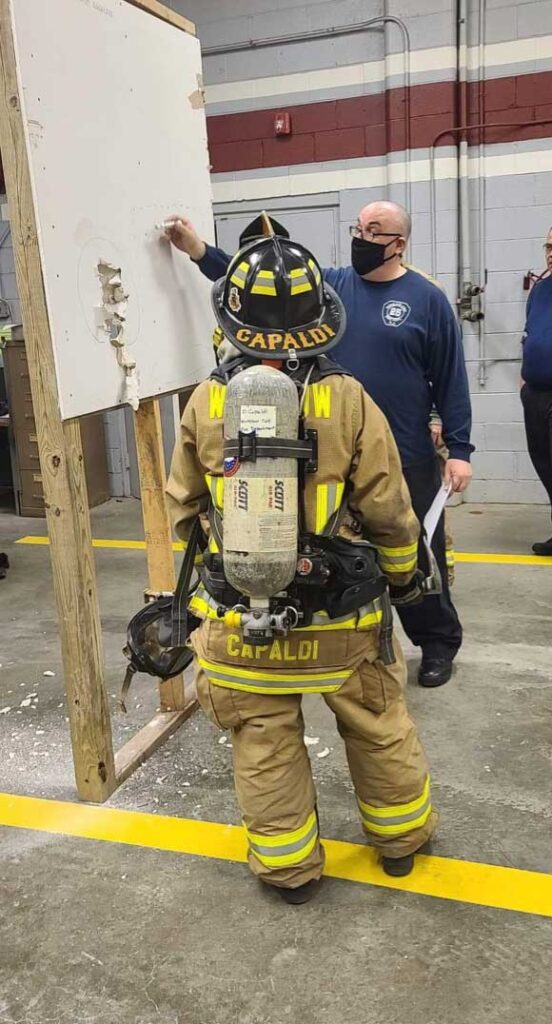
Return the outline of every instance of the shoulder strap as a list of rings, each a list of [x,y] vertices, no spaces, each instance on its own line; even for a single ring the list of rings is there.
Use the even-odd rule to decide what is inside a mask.
[[[183,647],[187,639],[187,607],[189,592],[189,586],[194,566],[195,556],[201,529],[199,515],[194,521],[181,567],[172,603],[172,628],[171,647]]]
[[[248,358],[241,354],[233,359],[223,363],[213,369],[209,375],[209,379],[217,381],[224,384],[228,384],[229,380],[237,373],[250,366],[255,364],[255,361]]]
[[[351,372],[344,368],[328,356],[321,355],[316,358],[316,365],[311,380],[317,381],[326,377],[334,375],[341,376],[352,376]]]

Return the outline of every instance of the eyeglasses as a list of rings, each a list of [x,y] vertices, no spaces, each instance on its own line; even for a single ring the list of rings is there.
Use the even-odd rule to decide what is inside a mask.
[[[364,230],[360,224],[357,223],[350,225],[349,230],[350,236],[354,238],[363,238],[372,242],[375,238],[382,237],[386,237],[399,238],[403,236],[396,232],[385,232],[368,230]]]
[[[552,253],[552,243],[544,243],[543,247],[544,251],[547,255]]]

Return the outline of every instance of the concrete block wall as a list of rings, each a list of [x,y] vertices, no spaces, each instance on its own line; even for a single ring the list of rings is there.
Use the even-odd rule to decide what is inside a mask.
[[[382,196],[410,203],[414,224],[409,260],[427,272],[435,271],[454,304],[458,296],[458,186],[455,148],[446,137],[436,151],[437,266],[431,267],[429,147],[437,133],[455,125],[456,4],[449,0],[387,0],[385,12],[404,20],[411,43],[411,186],[405,183],[404,87],[401,34],[394,25],[362,34],[204,56],[204,71],[216,212],[227,217],[266,206],[285,210],[285,197],[291,197],[286,214],[290,218],[297,203],[313,209],[321,193],[332,198],[337,211],[339,263],[349,262],[349,225],[363,205]],[[547,0],[486,0],[484,40],[485,68],[478,67],[478,0],[469,0],[469,121],[479,121],[479,96],[483,96],[485,119],[500,127],[487,130],[482,164],[475,134],[470,148],[471,276],[476,283],[486,278],[484,336],[481,345],[475,325],[463,324],[464,345],[474,411],[474,482],[469,493],[471,501],[547,501],[528,458],[519,395],[520,345],[527,294],[522,287],[525,272],[543,269],[542,241],[552,222],[552,125],[540,121],[552,118],[552,4]],[[172,0],[171,5],[196,21],[203,48],[359,22],[384,13],[383,0],[237,0],[231,7],[220,0]],[[485,267],[479,267],[479,174],[484,173]],[[288,139],[274,138],[272,126],[275,111],[290,110],[293,132]],[[528,121],[529,127],[510,128],[508,124]]]

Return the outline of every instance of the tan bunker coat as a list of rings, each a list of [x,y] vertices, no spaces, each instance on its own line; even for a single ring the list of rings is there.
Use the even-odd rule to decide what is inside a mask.
[[[405,669],[401,652],[395,640],[396,664],[387,667],[378,659],[378,641],[382,610],[379,599],[341,620],[330,620],[324,612],[314,616],[313,623],[263,647],[252,647],[217,617],[217,604],[201,585],[189,607],[203,622],[190,639],[196,656],[198,697],[206,713],[219,728],[232,730],[236,790],[249,842],[249,863],[253,872],[274,885],[295,887],[321,875],[324,859],[319,839],[315,792],[305,743],[301,702],[303,692],[321,692],[334,714],[345,745],[363,827],[376,845],[389,856],[402,856],[419,848],[433,831],[435,817],[432,811],[426,760],[404,700]],[[382,569],[395,584],[407,584],[415,569],[419,528],[402,475],[397,449],[384,416],[354,378],[336,373],[308,386],[304,410],[307,427],[318,431],[318,471],[305,477],[306,530],[320,533],[342,500],[347,486],[347,506],[378,550]],[[210,499],[223,514],[223,420],[225,385],[212,379],[199,385],[184,411],[180,439],[176,445],[167,490],[173,523],[180,538],[186,542],[197,514],[204,512]]]

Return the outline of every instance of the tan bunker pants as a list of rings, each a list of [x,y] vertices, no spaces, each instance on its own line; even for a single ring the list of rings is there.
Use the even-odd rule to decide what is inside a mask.
[[[206,714],[220,729],[232,729],[235,787],[249,843],[248,859],[251,870],[264,881],[273,885],[293,888],[320,877],[325,861],[319,836],[316,797],[304,736],[301,693],[270,694],[246,692],[212,684],[200,668],[197,677],[198,698]],[[376,659],[375,640],[371,657],[364,661],[337,692],[322,694],[335,715],[338,729],[344,741],[362,823],[373,844],[387,856],[399,857],[417,850],[432,835],[438,816],[432,811],[426,759],[402,695],[405,676],[404,659],[395,640],[396,665],[386,666]]]

